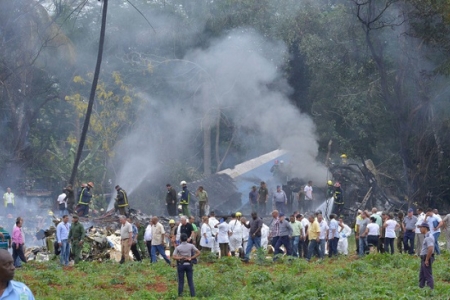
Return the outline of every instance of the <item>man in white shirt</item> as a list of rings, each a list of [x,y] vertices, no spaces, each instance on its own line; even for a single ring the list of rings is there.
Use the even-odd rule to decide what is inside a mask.
[[[208,223],[212,230],[212,233],[214,237],[212,242],[213,242],[212,248],[212,252],[217,253],[219,253],[220,249],[219,248],[219,243],[217,242],[218,228],[214,227],[220,222],[215,218],[215,212],[213,211],[209,213],[211,214],[210,215]]]
[[[131,259],[129,254],[133,240],[132,237],[132,227],[130,223],[129,223],[124,215],[119,216],[119,218],[121,225],[121,249],[122,257],[120,262],[121,264],[125,262],[126,261],[130,261]]]
[[[308,248],[309,244],[309,240],[307,235],[308,231],[308,227],[310,226],[310,222],[308,220],[304,215],[300,214],[296,215],[296,219],[302,223],[302,231],[304,239],[300,239],[299,244],[299,258],[306,258],[307,256]]]
[[[152,235],[151,256],[151,260],[152,264],[157,262],[156,252],[160,252],[159,253],[170,266],[170,261],[166,255],[165,252],[165,231],[163,225],[159,222],[158,217],[152,217],[151,225],[152,231]]]
[[[328,255],[331,259],[332,255],[337,256],[338,254],[337,248],[339,240],[339,226],[338,221],[334,218],[336,218],[336,214],[330,214],[330,219],[328,237],[328,249],[329,251]]]
[[[320,232],[319,236],[320,244],[319,243],[320,254],[319,259],[323,259],[325,254],[326,254],[326,246],[328,230],[329,228],[327,222],[326,222],[321,214],[320,213],[317,217],[317,220],[319,224],[320,228]]]
[[[60,261],[61,265],[66,266],[68,266],[70,253],[70,245],[68,239],[70,229],[71,225],[72,224],[68,223],[69,219],[68,215],[63,215],[62,220],[57,226],[56,233],[57,241],[59,245],[61,251],[60,254]]]
[[[148,252],[148,254],[151,260],[151,251],[152,233],[152,226],[151,221],[150,221],[145,230],[144,237],[144,241],[145,241]]]
[[[308,181],[308,184],[304,187],[305,201],[305,209],[304,207],[305,212],[309,211],[313,209],[313,194],[312,181]]]
[[[67,196],[64,192],[60,194],[57,199],[58,207],[60,213],[60,217],[64,217],[63,216],[68,214],[67,207],[67,203],[66,198],[67,200]]]

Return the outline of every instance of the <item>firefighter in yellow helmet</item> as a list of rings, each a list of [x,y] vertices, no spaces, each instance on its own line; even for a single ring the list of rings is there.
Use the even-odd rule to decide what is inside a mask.
[[[345,153],[340,156],[341,160],[341,164],[348,164],[347,157],[347,156]]]
[[[344,205],[344,201],[342,193],[341,184],[338,182],[337,181],[334,185],[334,189],[335,191],[333,196],[334,200],[334,207],[333,211],[339,216],[340,216],[343,210]]]
[[[330,180],[328,180],[327,183],[327,199],[329,199],[334,196],[335,190],[334,185],[333,187],[333,182]]]

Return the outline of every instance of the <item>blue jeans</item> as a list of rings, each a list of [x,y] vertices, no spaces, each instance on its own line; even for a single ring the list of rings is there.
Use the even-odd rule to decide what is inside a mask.
[[[319,246],[319,242],[316,241],[318,240],[309,240],[309,244],[308,248],[307,259],[309,261],[313,255],[314,252],[320,259],[321,256]]]
[[[276,245],[275,244],[274,260],[276,259],[276,255],[282,253],[281,248],[280,250],[281,245],[284,245],[286,252],[287,255],[291,255],[291,245],[290,241],[289,236],[282,236],[278,237]]]
[[[326,240],[324,239],[320,239],[320,253],[319,258],[323,259],[325,254],[326,246]]]
[[[188,283],[191,297],[195,297],[195,291],[193,279],[193,266],[190,264],[183,264],[177,266],[178,276],[178,295],[181,297],[183,293],[184,283],[184,274],[186,274],[186,276]]]
[[[279,212],[280,213],[286,213],[285,204],[284,202],[275,202],[276,208]]]
[[[252,248],[253,248],[254,245],[256,248],[257,249],[261,248],[261,237],[249,237],[247,244],[247,247],[245,255],[245,260],[249,260]]]
[[[440,255],[440,250],[438,242],[439,237],[441,232],[436,232],[433,234],[435,241],[435,246],[434,244],[435,250],[434,249],[435,253],[435,254]]]
[[[385,237],[384,243],[384,247],[385,253],[395,254],[394,253],[394,242],[395,238],[387,238]],[[389,253],[389,248],[390,248],[390,252]]]
[[[67,239],[63,240],[62,239],[61,244],[60,261],[61,265],[67,266],[69,262],[70,250],[70,245]]]
[[[154,263],[157,261],[156,252],[157,250],[160,254],[169,265],[170,265],[170,261],[167,257],[165,253],[165,251],[164,246],[160,244],[161,245],[153,245],[152,243],[151,250],[151,262]]]
[[[339,255],[338,254],[337,245],[338,247],[339,238],[332,238],[334,239],[329,239],[329,252],[328,256],[331,257],[334,255],[335,256]]]
[[[412,231],[409,230],[404,233],[403,244],[404,242],[404,247],[405,253],[407,250],[410,255],[414,254],[414,248],[415,232],[414,230]]]
[[[68,213],[67,209],[63,209],[65,210],[59,210],[59,212],[61,219],[64,215],[68,215]]]
[[[300,238],[299,236],[294,236],[291,238],[291,242],[292,256],[299,257],[299,253],[298,252],[299,248],[299,244]]]
[[[358,254],[360,257],[364,256],[366,247],[367,245],[367,237],[363,237],[359,236],[359,252]]]

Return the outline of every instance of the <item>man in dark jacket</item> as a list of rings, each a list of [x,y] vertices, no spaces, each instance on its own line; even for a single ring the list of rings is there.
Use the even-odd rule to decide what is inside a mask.
[[[177,214],[177,195],[176,190],[170,185],[172,184],[166,184],[167,191],[166,198],[166,204],[169,217],[170,216],[176,216]]]
[[[74,196],[74,192],[73,188],[71,184],[69,184],[64,188],[64,192],[66,195],[67,209],[69,214],[73,214],[74,212],[75,200]]]
[[[89,205],[91,201],[92,195],[90,191],[90,189],[94,187],[92,182],[90,182],[84,186],[80,191],[78,195],[78,205],[77,210],[78,216],[89,217]]]
[[[115,188],[117,192],[116,201],[117,207],[119,211],[120,215],[124,215],[127,216],[127,212],[126,212],[129,207],[128,199],[127,194],[118,184]]]
[[[180,203],[182,207],[182,214],[188,217],[190,216],[189,207],[190,197],[190,193],[187,187],[187,185],[186,181],[182,181],[180,184],[182,187],[181,195],[180,199]]]

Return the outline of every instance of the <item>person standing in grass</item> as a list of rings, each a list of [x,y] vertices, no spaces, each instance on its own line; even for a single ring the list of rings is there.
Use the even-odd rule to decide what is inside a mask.
[[[146,246],[146,244],[144,240],[145,230],[145,228],[138,219],[135,222],[135,226],[136,226],[138,230],[137,239],[137,247],[140,252],[140,255],[142,259],[144,259],[146,255],[145,255],[147,251]]]
[[[72,222],[69,233],[68,240],[70,241],[73,254],[74,254],[74,260],[75,264],[79,263],[81,259],[81,251],[83,246],[85,234],[85,230],[82,224],[80,223],[77,215],[72,216]]]
[[[60,261],[61,265],[68,266],[70,253],[70,246],[68,238],[70,229],[70,224],[68,223],[69,219],[68,215],[64,215],[61,222],[57,225],[56,233],[57,241],[59,245],[61,250],[60,257]]]
[[[389,246],[390,248],[390,253],[394,255],[394,241],[396,237],[396,235],[395,231],[399,228],[399,224],[394,219],[392,214],[389,214],[383,226],[386,230],[385,235],[385,239],[384,244],[385,252],[388,253],[389,251]]]
[[[413,209],[409,207],[408,211],[407,216],[404,218],[402,226],[404,227],[404,241],[403,239],[405,253],[406,252],[408,252],[408,254],[413,255],[414,253],[414,248],[415,230],[417,221],[417,217],[413,215]]]
[[[380,228],[378,224],[377,225],[377,220],[374,216],[370,216],[370,221],[372,222],[367,225],[365,233],[367,237],[367,243],[371,252],[378,249],[379,234]]]
[[[419,275],[419,287],[424,288],[426,283],[430,288],[430,289],[434,289],[434,280],[432,272],[432,265],[434,261],[434,252],[435,248],[434,245],[435,243],[434,238],[430,231],[430,227],[427,222],[423,222],[420,226],[421,233],[425,235],[424,240],[422,245],[420,254],[421,262],[420,270]]]
[[[193,260],[199,256],[200,252],[193,244],[187,243],[188,237],[184,232],[180,237],[181,243],[180,245],[176,247],[173,254],[173,259],[177,260],[178,282],[178,296],[182,297],[184,286],[184,276],[186,273],[186,276],[188,283],[191,297],[195,297],[195,290],[193,278]]]
[[[159,253],[168,264],[170,265],[170,261],[167,257],[165,253],[164,241],[165,239],[165,231],[163,226],[159,221],[158,217],[152,217],[152,227],[151,225],[152,231],[152,235],[151,256],[151,260],[152,264],[157,262],[156,252],[160,252]]]
[[[252,218],[248,224],[244,222],[245,223],[242,223],[245,227],[250,229],[245,255],[243,262],[249,262],[250,256],[253,247],[254,245],[257,250],[262,247],[261,246],[261,237],[262,233],[261,231],[263,226],[263,222],[261,218],[259,218],[256,212],[252,212],[251,217],[252,215]]]
[[[127,221],[126,216],[120,214],[119,219],[121,226],[120,232],[121,234],[121,251],[122,257],[120,261],[121,265],[122,264],[126,261],[130,261],[130,256],[129,254],[133,240],[133,230],[131,224]]]
[[[315,254],[320,258],[321,257],[319,245],[320,241],[319,237],[321,232],[319,223],[315,219],[314,215],[310,215],[308,218],[310,224],[308,228],[308,235],[309,243],[307,255],[307,261],[311,261],[310,260],[314,253]]]
[[[443,223],[443,226],[445,226],[446,232],[446,247],[447,251],[450,251],[450,214],[448,214],[442,219]]]
[[[292,249],[290,239],[291,235],[292,237],[293,232],[292,228],[289,222],[285,220],[285,216],[284,213],[280,213],[279,224],[279,237],[276,244],[275,245],[274,250],[275,248],[274,256],[273,260],[275,261],[277,259],[277,255],[283,253],[280,248],[282,244],[283,245],[288,256],[292,255]]]
[[[294,214],[290,216],[290,224],[292,228],[293,232],[292,233],[291,242],[292,256],[297,257],[299,257],[299,242],[304,239],[303,227],[301,222],[298,220],[296,220],[296,216]]]

